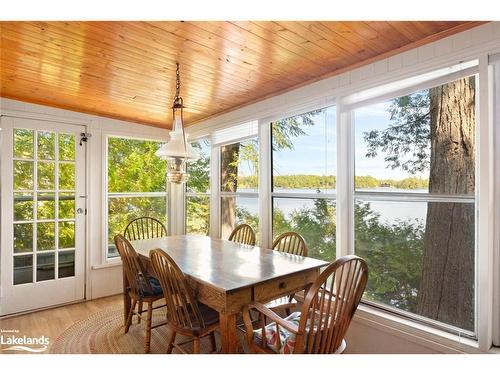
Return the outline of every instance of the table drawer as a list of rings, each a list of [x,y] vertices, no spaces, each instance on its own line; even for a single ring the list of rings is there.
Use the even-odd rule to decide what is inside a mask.
[[[291,293],[300,290],[304,289],[307,285],[313,283],[318,274],[318,270],[313,270],[306,273],[302,273],[295,275],[283,277],[264,282],[254,286],[254,300],[260,302],[265,302]]]

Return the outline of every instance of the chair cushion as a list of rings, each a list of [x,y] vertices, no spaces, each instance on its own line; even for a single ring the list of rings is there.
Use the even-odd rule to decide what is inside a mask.
[[[286,354],[291,354],[294,350],[296,339],[296,335],[279,325],[279,335],[277,334],[276,323],[273,322],[265,326],[265,334],[267,347],[277,353]],[[301,312],[294,312],[284,319],[298,326],[300,319]],[[262,328],[253,330],[253,334],[254,342],[261,347],[262,343]]]
[[[148,279],[151,286],[152,291],[149,291],[143,278],[140,279],[142,288],[142,294],[144,297],[157,296],[162,295],[163,292],[160,284],[159,280],[152,276],[148,276]]]

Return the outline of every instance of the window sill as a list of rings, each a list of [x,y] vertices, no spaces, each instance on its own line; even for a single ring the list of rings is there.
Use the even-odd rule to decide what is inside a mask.
[[[94,265],[90,268],[93,270],[97,270],[115,267],[121,266],[122,264],[121,260],[118,258],[119,259],[114,259],[108,260],[104,263],[96,265]]]
[[[417,322],[382,311],[372,307],[360,304],[353,320],[359,323],[367,325],[376,329],[426,347],[444,353],[483,353],[480,349],[477,341],[433,328]]]

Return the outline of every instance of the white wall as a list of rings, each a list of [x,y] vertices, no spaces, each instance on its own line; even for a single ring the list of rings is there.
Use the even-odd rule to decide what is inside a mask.
[[[188,129],[193,138],[208,135],[215,129],[258,119],[271,119],[304,109],[331,102],[334,98],[444,66],[455,64],[463,60],[487,57],[487,53],[500,52],[500,22],[493,22],[371,64],[253,104],[194,125]],[[104,261],[102,212],[103,202],[103,150],[102,146],[103,136],[106,132],[131,136],[161,139],[168,138],[165,130],[141,125],[5,99],[1,99],[0,108],[3,113],[13,112],[34,117],[63,117],[66,121],[86,124],[93,135],[88,145],[88,223],[87,250],[88,254],[87,275],[87,298],[91,299],[119,293],[121,289],[121,267]],[[477,352],[475,343],[428,330],[424,331],[417,324],[412,325],[379,315],[375,316],[368,311],[358,311],[348,334],[348,353],[440,353]]]

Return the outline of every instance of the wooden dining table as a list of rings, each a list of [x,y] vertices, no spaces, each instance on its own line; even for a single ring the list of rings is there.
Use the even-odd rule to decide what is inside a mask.
[[[131,241],[146,267],[151,270],[149,255],[150,250],[158,248],[169,254],[187,277],[199,301],[219,312],[221,353],[238,353],[239,343],[236,324],[238,315],[245,305],[253,301],[264,303],[308,288],[319,275],[320,268],[329,264],[321,260],[284,253],[256,246],[243,245],[225,240],[193,235],[180,235]],[[124,304],[126,317],[131,306],[130,299],[125,291],[128,286],[124,279]]]

